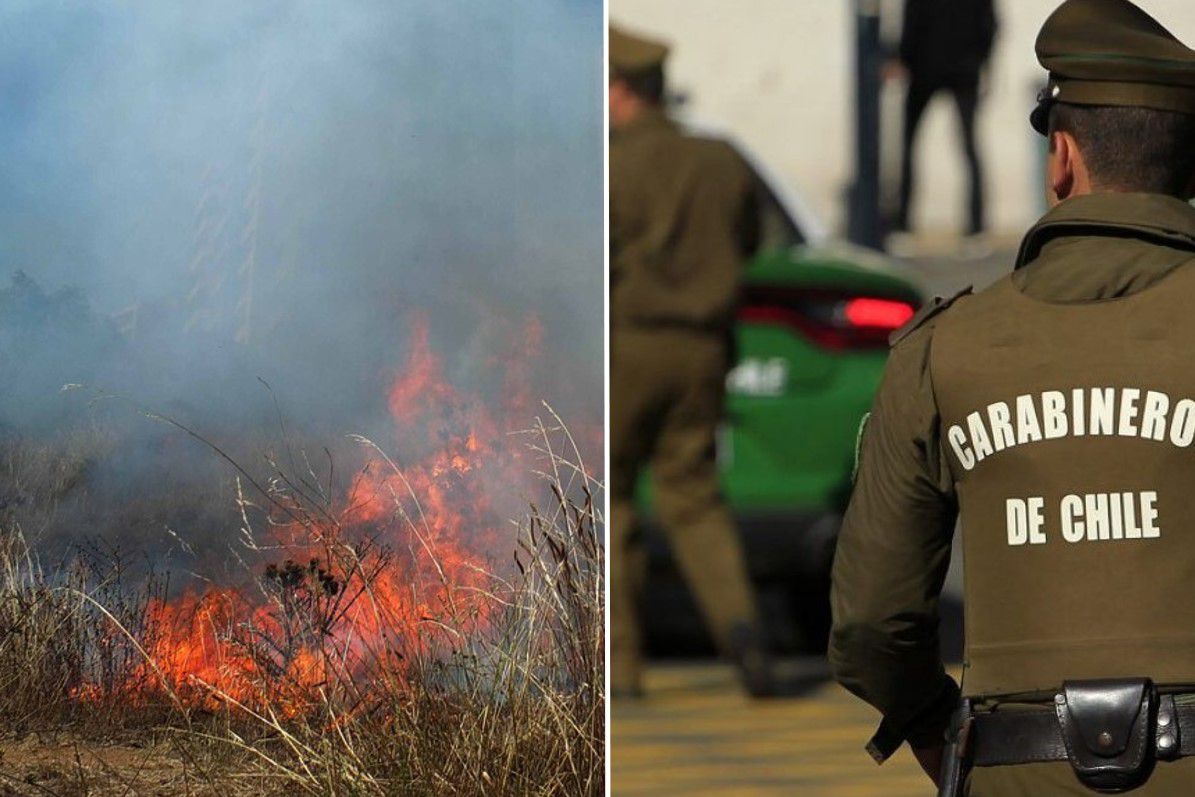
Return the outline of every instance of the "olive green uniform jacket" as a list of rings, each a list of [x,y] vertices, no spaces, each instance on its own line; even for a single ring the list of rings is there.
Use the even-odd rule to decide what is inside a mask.
[[[611,681],[615,691],[637,689],[640,675],[640,630],[636,611],[646,576],[645,550],[634,520],[634,489],[641,472],[650,466],[654,508],[680,568],[717,643],[729,650],[736,627],[756,625],[756,607],[732,518],[721,493],[715,461],[715,431],[721,419],[733,319],[744,260],[754,250],[757,231],[754,174],[727,142],[684,134],[660,112],[654,110],[612,133],[610,144],[611,351],[610,377],[611,521]]]
[[[1177,199],[1146,194],[1098,194],[1072,198],[1050,211],[1025,237],[1014,272],[982,293],[932,305],[898,333],[861,442],[857,480],[838,543],[832,589],[833,626],[829,655],[837,680],[882,712],[883,721],[868,750],[881,761],[907,739],[915,748],[940,744],[960,687],[946,674],[939,655],[938,608],[966,475],[958,457],[992,456],[988,480],[1065,480],[1075,451],[1110,451],[1111,437],[1085,445],[1066,440],[1027,444],[1010,449],[957,446],[952,436],[970,406],[959,412],[957,395],[967,393],[967,379],[992,367],[1025,379],[1053,387],[1049,357],[1126,362],[1127,384],[1158,379],[1184,380],[1195,368],[1150,360],[1151,339],[1181,353],[1187,344],[1172,338],[1185,332],[1127,314],[1122,317],[1147,330],[1104,356],[1077,336],[1067,337],[1066,315],[1088,307],[1114,312],[1147,298],[1149,305],[1195,303],[1195,209]],[[1125,656],[1126,628],[1136,628],[1131,637],[1148,639],[1151,627],[1170,633],[1168,618],[1143,615],[1132,598],[1161,603],[1149,590],[1154,573],[1132,573],[1135,541],[1086,543],[1068,546],[1055,535],[1038,546],[1005,544],[1002,517],[989,528],[963,523],[967,601],[967,653],[962,690],[975,698],[1016,695],[1017,701],[1047,699],[1063,679],[1139,675],[1174,684],[1195,680],[1195,655],[1168,642],[1192,631],[1175,628],[1164,645]],[[1065,763],[974,769],[970,786],[972,795],[1087,794]],[[1192,758],[1159,765],[1148,783],[1133,794],[1195,794]],[[1027,593],[1053,596],[1036,615],[984,603],[985,589],[1004,580],[1005,594],[1015,601],[1020,578]],[[1100,610],[1066,605],[1067,579],[1110,579]],[[1001,366],[1001,341],[1019,338],[1022,352],[1045,351],[1039,361]],[[1096,475],[1106,481],[1174,478],[1176,474],[1136,474],[1127,460],[1124,466],[1109,465]],[[1025,340],[1027,323],[1054,323],[1059,334]],[[979,533],[1002,538],[973,562],[971,552]],[[1184,546],[1181,533],[1173,511],[1168,518],[1167,545]],[[1124,451],[1155,451],[1162,443],[1135,441]],[[1082,561],[1091,565],[1057,573],[1057,561]],[[1195,471],[1177,448],[1168,463]],[[976,645],[973,637],[982,624],[983,643],[997,637],[1001,645]],[[1056,647],[1041,643],[1054,630],[1061,641]],[[1036,637],[1020,649],[1015,643],[1021,634]],[[1192,605],[1189,594],[1168,599]],[[1046,551],[1066,552],[1051,560]],[[999,470],[1014,462],[1020,470]]]
[[[682,327],[724,334],[732,324],[744,259],[754,251],[758,240],[757,196],[752,172],[733,147],[724,141],[683,134],[661,111],[652,110],[611,134],[609,163],[610,181],[611,320],[616,330],[622,327]]]

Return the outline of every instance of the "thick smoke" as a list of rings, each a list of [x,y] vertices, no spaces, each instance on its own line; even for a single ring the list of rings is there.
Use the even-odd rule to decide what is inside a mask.
[[[528,393],[552,402],[579,427],[600,425],[602,372],[601,3],[596,0],[249,2],[60,3],[29,0],[0,5],[0,390],[0,430],[22,438],[60,431],[97,412],[76,393],[57,392],[64,383],[96,384],[208,430],[254,428],[275,417],[274,396],[291,424],[321,434],[385,434],[385,390],[403,360],[413,318],[422,313],[453,381],[492,397],[504,388],[492,363],[509,355],[527,318],[543,321],[543,352],[528,373]],[[119,473],[135,472],[139,457],[125,457]]]

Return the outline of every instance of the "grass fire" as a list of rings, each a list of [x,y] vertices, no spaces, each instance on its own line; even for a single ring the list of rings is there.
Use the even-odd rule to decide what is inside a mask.
[[[63,524],[54,507],[78,504],[104,455],[121,449],[102,426],[49,443],[5,439],[0,522],[0,794],[79,794],[592,795],[603,793],[604,719],[601,489],[571,433],[549,407],[531,405],[519,357],[500,363],[506,381],[500,400],[485,401],[455,386],[431,345],[426,323],[417,319],[386,399],[395,433],[389,442],[354,438],[355,462],[343,477],[335,455],[294,442],[281,419],[282,441],[253,457],[166,412],[143,410],[139,423],[164,425],[171,442],[223,468],[219,490],[160,496],[160,501],[201,505],[171,512],[161,532],[194,566],[169,568],[144,551],[81,534],[68,553],[47,558],[39,542],[43,528]],[[67,513],[78,523],[126,511],[95,494],[90,511]],[[78,388],[108,415],[129,403],[90,388]],[[532,357],[543,333],[534,321],[519,331],[524,358]],[[206,573],[202,565],[222,558],[232,564]],[[140,492],[172,489],[146,482]],[[225,512],[204,505],[223,500]]]

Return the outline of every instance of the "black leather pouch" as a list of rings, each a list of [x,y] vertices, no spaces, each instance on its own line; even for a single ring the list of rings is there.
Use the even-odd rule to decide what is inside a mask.
[[[1101,793],[1118,793],[1137,787],[1148,778],[1153,765],[1153,716],[1156,711],[1156,692],[1150,679],[1110,679],[1064,682],[1062,692],[1055,697],[1055,706],[1069,760],[1080,781],[1089,788]]]

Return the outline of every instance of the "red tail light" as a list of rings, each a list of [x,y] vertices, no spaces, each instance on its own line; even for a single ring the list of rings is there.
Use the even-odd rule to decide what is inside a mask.
[[[843,314],[848,322],[854,327],[871,327],[891,332],[905,324],[916,312],[911,304],[901,301],[862,297],[849,300],[845,303]]]
[[[881,348],[886,346],[888,335],[908,321],[916,311],[914,301],[868,296],[846,295],[824,291],[787,288],[766,288],[753,286],[747,290],[739,315],[739,321],[753,324],[782,326],[798,332],[822,347],[836,350]]]

